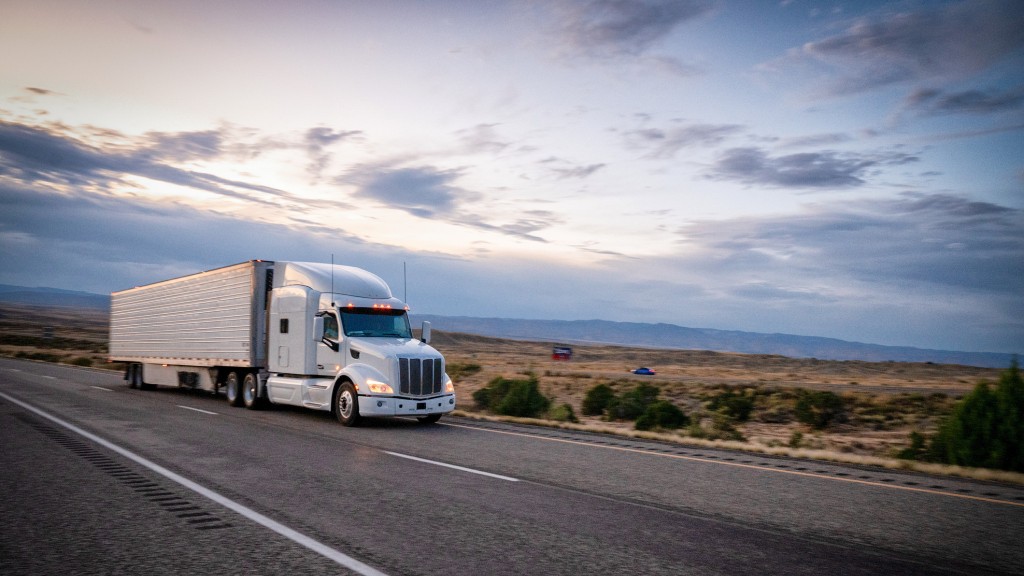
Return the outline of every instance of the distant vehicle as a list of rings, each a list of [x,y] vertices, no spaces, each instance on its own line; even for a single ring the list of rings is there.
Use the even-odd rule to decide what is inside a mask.
[[[557,346],[553,348],[552,357],[553,360],[557,360],[568,361],[572,359],[573,352],[571,347]]]
[[[654,375],[656,374],[655,370],[645,367],[641,367],[634,370],[633,373],[639,375]]]
[[[113,293],[110,323],[110,360],[127,363],[125,377],[131,388],[151,388],[157,385],[189,387],[224,393],[231,405],[256,408],[265,403],[293,405],[332,412],[343,425],[356,425],[361,417],[414,416],[429,424],[455,409],[454,384],[446,373],[442,355],[429,345],[430,325],[424,321],[421,339],[414,338],[405,303],[394,297],[384,280],[360,268],[313,263],[256,260]]]

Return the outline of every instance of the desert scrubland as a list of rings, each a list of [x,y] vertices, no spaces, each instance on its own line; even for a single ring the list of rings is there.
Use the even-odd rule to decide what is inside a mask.
[[[460,407],[470,413],[482,413],[472,403],[471,394],[496,377],[512,378],[537,377],[541,392],[556,405],[568,403],[583,426],[624,431],[633,429],[632,421],[609,421],[607,417],[582,415],[581,407],[587,391],[602,383],[621,393],[644,383],[659,387],[661,396],[680,407],[693,421],[689,428],[670,432],[672,437],[741,441],[764,447],[788,447],[892,458],[909,446],[910,432],[933,433],[959,397],[969,392],[980,381],[996,382],[1001,371],[996,369],[922,363],[832,361],[704,351],[658,350],[596,345],[575,346],[572,361],[551,360],[552,343],[502,340],[470,335],[435,333],[433,345],[444,353],[460,394]],[[801,390],[831,391],[842,399],[842,408],[826,426],[818,428],[799,422],[795,414],[796,398]],[[742,395],[752,400],[752,410],[744,421],[726,416],[715,406],[723,395]],[[633,375],[631,370],[641,366],[651,367],[658,373],[653,376]]]

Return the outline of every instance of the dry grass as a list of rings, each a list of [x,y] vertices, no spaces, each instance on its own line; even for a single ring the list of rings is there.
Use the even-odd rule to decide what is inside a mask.
[[[109,315],[104,311],[85,309],[35,306],[0,303],[0,355],[47,361],[102,367],[107,363],[107,344],[109,332]]]

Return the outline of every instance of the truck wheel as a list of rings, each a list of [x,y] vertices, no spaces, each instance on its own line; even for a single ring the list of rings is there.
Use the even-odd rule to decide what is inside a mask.
[[[228,402],[232,406],[241,406],[243,401],[241,388],[238,376],[236,372],[233,371],[228,373],[225,382],[226,397]]]
[[[337,387],[335,392],[333,404],[333,411],[335,416],[340,423],[345,426],[354,426],[358,425],[360,419],[356,392],[353,386],[350,382],[344,382]]]
[[[431,424],[435,423],[440,420],[442,414],[432,414],[425,416],[417,417],[417,420],[422,424]]]
[[[134,389],[138,388],[138,382],[136,374],[137,365],[133,364],[129,364],[126,369],[125,380],[127,380],[129,388]]]
[[[134,367],[132,377],[132,381],[135,385],[134,387],[144,390],[154,390],[157,386],[154,384],[148,384],[143,381],[143,364],[136,364]]]
[[[242,385],[242,397],[244,406],[248,409],[253,410],[258,409],[263,407],[263,399],[259,396],[258,379],[255,373],[247,373],[244,378]]]

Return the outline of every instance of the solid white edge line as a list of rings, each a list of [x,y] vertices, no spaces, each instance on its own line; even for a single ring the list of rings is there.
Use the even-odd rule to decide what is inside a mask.
[[[1,397],[60,425],[153,471],[285,537],[353,571],[366,576],[386,576],[385,574],[314,539],[275,521],[251,509],[171,471],[132,452],[60,419],[22,401],[0,392]]]
[[[218,415],[218,413],[216,412],[209,411],[191,407],[182,405],[176,405],[177,407],[206,414],[211,415]]]
[[[90,388],[91,388],[104,391],[107,392],[113,392],[113,390],[106,388],[98,386],[90,386]]]
[[[387,454],[402,458],[458,470],[471,473],[513,482],[518,482],[518,479],[464,467],[420,458],[395,452],[383,451]]]

